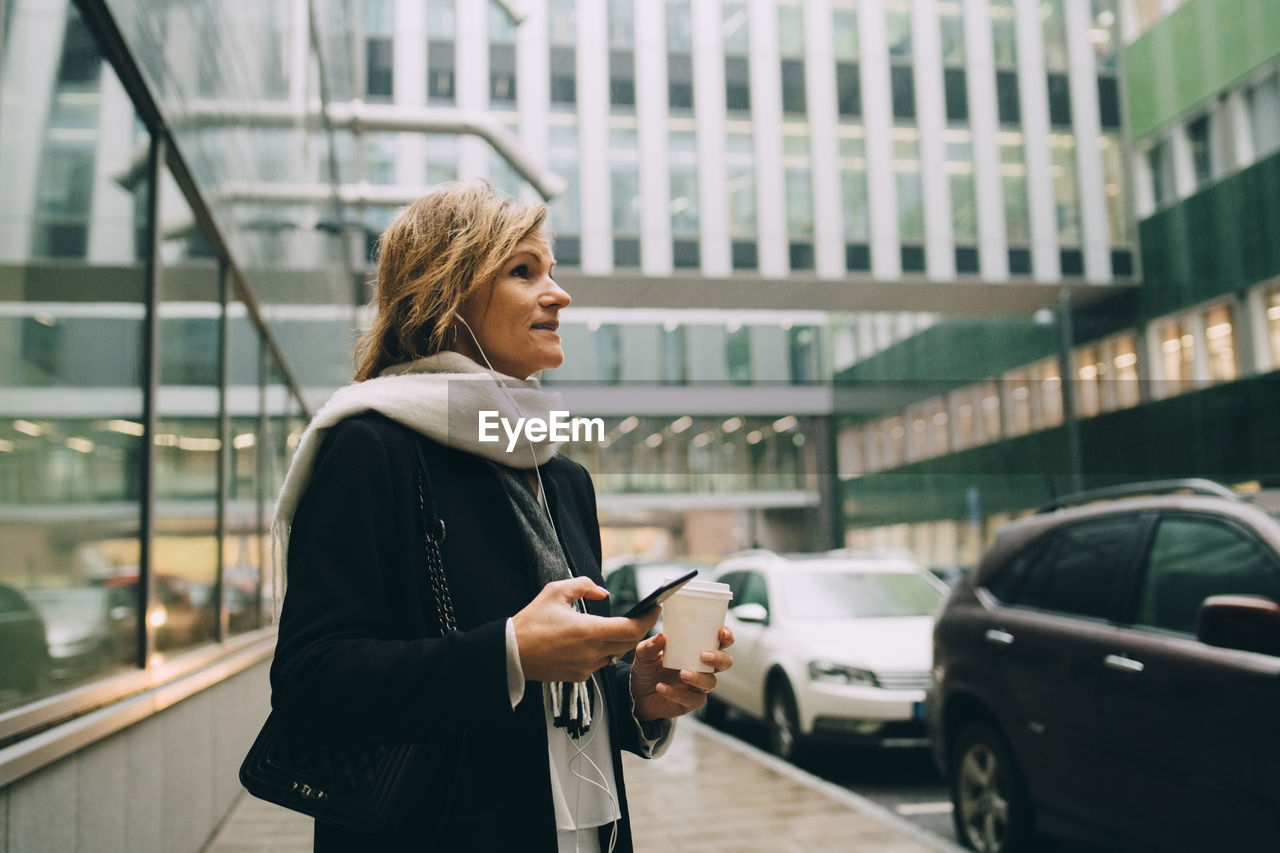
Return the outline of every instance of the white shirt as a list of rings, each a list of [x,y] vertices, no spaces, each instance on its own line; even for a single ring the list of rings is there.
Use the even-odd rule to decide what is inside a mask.
[[[621,819],[617,782],[614,773],[606,702],[602,698],[593,714],[590,731],[577,741],[571,738],[565,729],[556,727],[544,704],[544,715],[547,731],[551,787],[560,850],[594,853],[599,849],[597,828]],[[507,678],[509,698],[514,709],[523,696],[526,685],[520,661],[513,619],[506,621]],[[667,750],[674,730],[674,721],[661,720],[657,737],[646,737],[632,705],[631,711],[632,723],[640,733],[641,745],[646,757],[658,757]],[[596,679],[597,693],[601,687]]]

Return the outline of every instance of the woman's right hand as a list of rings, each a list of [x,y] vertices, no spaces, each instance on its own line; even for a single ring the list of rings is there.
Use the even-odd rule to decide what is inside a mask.
[[[639,618],[601,617],[582,613],[575,609],[574,602],[582,598],[598,600],[608,597],[608,591],[584,576],[547,584],[535,599],[513,617],[521,666],[526,680],[539,681],[584,682],[597,670],[635,648],[657,621],[661,609],[656,607]]]

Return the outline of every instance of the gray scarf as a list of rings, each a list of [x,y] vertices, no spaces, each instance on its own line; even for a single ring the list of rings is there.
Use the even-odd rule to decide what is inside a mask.
[[[521,538],[534,563],[537,583],[540,588],[551,582],[572,578],[572,573],[547,512],[530,489],[522,473],[497,463],[496,467],[513,508]],[[592,681],[581,683],[552,682],[543,684],[544,703],[551,715],[555,726],[565,729],[571,737],[578,738],[590,729],[593,691]]]

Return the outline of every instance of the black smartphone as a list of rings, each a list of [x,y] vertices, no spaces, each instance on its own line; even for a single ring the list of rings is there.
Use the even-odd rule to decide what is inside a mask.
[[[664,601],[697,575],[699,571],[695,569],[676,579],[664,584],[656,589],[630,609],[624,614],[624,618],[633,618],[641,615]]]

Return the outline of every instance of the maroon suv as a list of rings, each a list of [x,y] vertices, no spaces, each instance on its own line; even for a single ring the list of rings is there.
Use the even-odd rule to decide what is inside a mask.
[[[935,624],[933,681],[925,706],[934,752],[950,783],[956,837],[969,848],[992,853],[1041,849],[1041,833],[1083,835],[1141,849],[1188,851],[1280,851],[1280,519],[1216,484],[1192,480],[1157,488],[1153,484],[1081,496],[1080,505],[1058,504],[1006,526],[977,569],[957,586]]]

